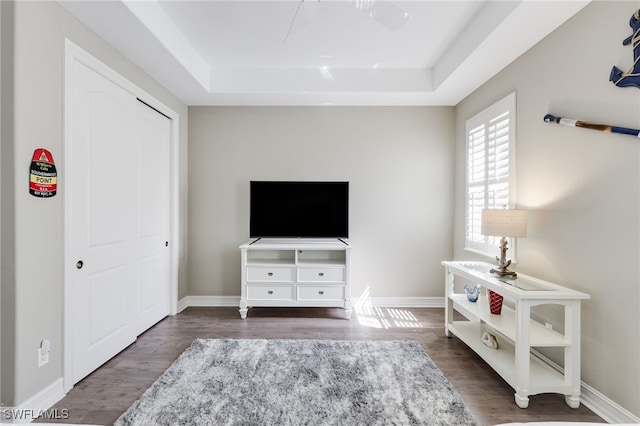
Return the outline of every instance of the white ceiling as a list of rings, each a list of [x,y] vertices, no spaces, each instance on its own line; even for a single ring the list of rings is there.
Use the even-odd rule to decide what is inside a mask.
[[[188,105],[454,105],[494,75],[585,6],[590,0],[545,1],[537,0],[461,1],[319,0],[202,0],[198,1],[174,0],[120,0],[98,1],[58,0],[64,7]]]

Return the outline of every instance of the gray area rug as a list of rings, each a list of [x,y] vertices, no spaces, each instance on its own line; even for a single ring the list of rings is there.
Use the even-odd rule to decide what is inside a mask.
[[[199,340],[195,341],[117,421],[115,425],[448,425],[475,425],[476,422],[457,393],[418,343],[410,341],[257,340]]]

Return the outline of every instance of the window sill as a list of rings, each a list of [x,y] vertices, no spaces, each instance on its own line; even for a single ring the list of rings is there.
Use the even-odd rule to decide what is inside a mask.
[[[487,259],[487,261],[494,262],[497,255],[499,258],[499,255],[493,254],[479,250],[465,247],[464,250],[466,252],[481,256]],[[517,263],[516,259],[515,258],[511,258],[511,265],[516,265]]]

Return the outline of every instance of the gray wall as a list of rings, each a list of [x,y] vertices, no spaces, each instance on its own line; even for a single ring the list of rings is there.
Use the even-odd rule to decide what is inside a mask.
[[[70,39],[178,113],[183,125],[180,133],[182,194],[186,194],[186,171],[187,107],[180,102],[54,2],[0,2],[2,9],[2,96],[2,214],[1,218],[2,244],[2,332],[2,406],[17,406],[62,376],[63,292],[63,186],[65,169],[63,154],[63,104],[64,38]],[[59,174],[58,195],[48,199],[38,199],[28,194],[28,169],[34,149],[39,147],[48,148],[53,154]],[[40,340],[50,338],[52,351],[49,364],[37,369],[36,355]],[[182,265],[180,278],[184,281],[185,269]],[[3,71],[11,69],[10,76]]]
[[[240,255],[238,246],[248,239],[249,180],[345,180],[350,182],[350,241],[353,246],[353,297],[359,297],[369,287],[371,297],[437,297],[443,294],[443,272],[439,262],[450,257],[452,250],[452,220],[454,117],[452,107],[361,108],[353,107],[189,107],[189,295],[240,296]]]
[[[597,2],[591,4],[458,105],[456,109],[456,183],[454,232],[455,242],[454,258],[474,258],[464,250],[464,210],[465,120],[512,91],[517,91],[517,198],[519,207],[529,210],[529,237],[518,240],[517,270],[588,293],[593,298],[583,304],[582,339],[582,379],[635,415],[640,415],[640,293],[640,144],[637,138],[544,123],[543,116],[548,113],[564,117],[640,129],[640,94],[638,88],[617,88],[608,79],[613,64],[627,70],[633,59],[631,46],[623,47],[621,41],[631,34],[629,18],[640,6],[640,2]],[[550,310],[546,314],[554,315],[558,323],[561,318],[558,312]]]

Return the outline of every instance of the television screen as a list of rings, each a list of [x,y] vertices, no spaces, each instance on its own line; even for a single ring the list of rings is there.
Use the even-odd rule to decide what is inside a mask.
[[[348,196],[349,182],[304,182],[282,181],[250,181],[250,237],[293,238],[348,238],[348,213],[349,201]]]

